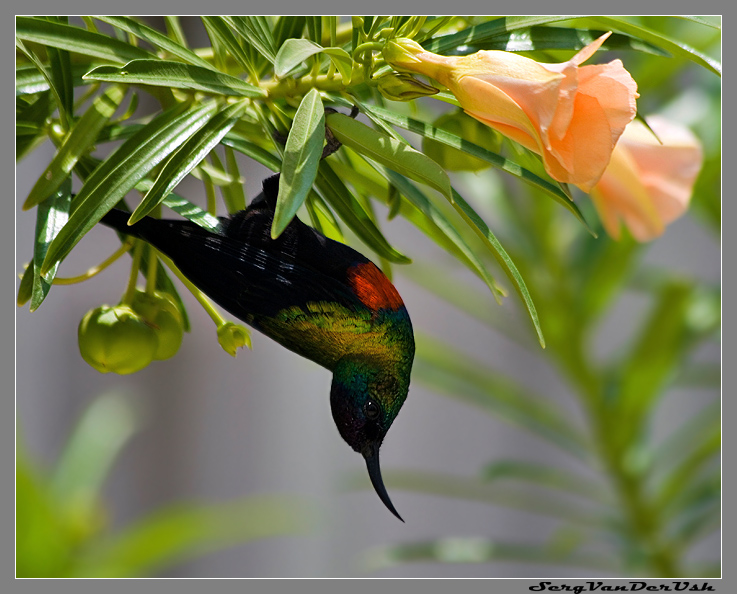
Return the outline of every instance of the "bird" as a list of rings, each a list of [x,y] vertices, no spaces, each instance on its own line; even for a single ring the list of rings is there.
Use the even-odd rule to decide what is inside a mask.
[[[380,499],[394,516],[404,522],[392,503],[383,482],[379,460],[380,446],[407,397],[415,348],[413,329],[407,309],[396,288],[377,266],[357,250],[327,237],[295,216],[276,240],[270,235],[278,195],[279,173],[262,180],[262,190],[245,209],[227,217],[219,217],[219,227],[213,232],[187,220],[146,217],[128,226],[130,213],[114,208],[101,218],[102,223],[122,233],[145,241],[168,257],[188,280],[212,300],[231,314],[286,348],[331,371],[330,405],[333,419],[341,437],[365,459],[369,478]]]

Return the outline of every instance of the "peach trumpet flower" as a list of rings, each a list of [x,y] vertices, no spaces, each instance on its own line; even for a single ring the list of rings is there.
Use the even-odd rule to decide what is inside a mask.
[[[606,168],[619,137],[636,112],[637,85],[619,59],[605,64],[581,66],[602,44],[611,33],[607,33],[581,50],[567,62],[556,64],[543,64],[517,54],[503,51],[481,51],[465,56],[442,56],[426,51],[417,43],[406,38],[390,41],[383,50],[384,59],[396,68],[423,74],[441,83],[453,93],[466,113],[529,149],[541,155],[546,171],[557,181],[574,184],[587,192],[596,184]]]
[[[687,127],[660,116],[654,115],[647,118],[648,124],[657,137],[640,121],[634,121],[627,126],[614,151],[609,166],[590,194],[607,233],[616,239],[620,238],[620,225],[622,221],[635,239],[641,242],[650,241],[663,233],[667,225],[685,213],[688,207],[695,182],[703,163],[703,152],[700,142]]]

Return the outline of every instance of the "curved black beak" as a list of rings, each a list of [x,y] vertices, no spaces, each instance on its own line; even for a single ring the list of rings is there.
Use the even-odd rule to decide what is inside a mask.
[[[366,461],[368,473],[372,484],[381,500],[393,515],[394,515],[403,522],[405,522],[394,507],[384,486],[381,474],[379,460],[379,448],[373,444],[369,450],[363,454]]]

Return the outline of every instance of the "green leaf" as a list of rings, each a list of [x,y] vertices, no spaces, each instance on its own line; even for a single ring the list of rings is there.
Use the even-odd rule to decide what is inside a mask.
[[[654,404],[667,380],[675,376],[681,361],[688,339],[685,323],[692,293],[692,289],[689,283],[675,281],[665,286],[660,292],[646,321],[640,325],[641,331],[639,336],[628,351],[627,358],[620,367],[621,381],[617,406],[620,416],[619,420],[628,430],[622,432],[622,439],[626,439],[636,433],[644,417]]]
[[[74,572],[74,577],[138,577],[155,573],[175,563],[231,546],[255,540],[305,532],[309,527],[309,511],[300,500],[274,496],[248,498],[215,506],[204,506],[192,504],[171,505],[129,525],[121,532],[89,548]]]
[[[552,466],[519,460],[498,460],[486,466],[482,472],[482,478],[491,482],[512,480],[523,481],[532,485],[543,487],[590,499],[596,502],[606,501],[612,497],[603,486],[580,474]]]
[[[129,17],[121,16],[100,16],[94,15],[94,18],[98,19],[124,31],[128,32],[177,57],[190,64],[209,69],[213,69],[211,64],[190,50],[179,43],[173,41],[168,37],[160,32]]]
[[[273,64],[276,56],[276,49],[271,26],[265,16],[228,16],[223,18],[226,22],[249,41],[258,51],[264,57]]]
[[[594,507],[586,505],[579,501],[574,503],[547,493],[543,494],[529,489],[523,490],[481,481],[477,479],[455,475],[401,469],[403,470],[386,470],[383,474],[386,485],[391,490],[399,489],[419,493],[491,504],[565,520],[606,530],[603,518],[594,513]],[[358,475],[348,483],[350,487],[368,486],[368,477]]]
[[[99,500],[104,482],[120,452],[137,428],[137,419],[126,396],[111,393],[96,399],[89,406],[79,420],[72,434],[66,443],[58,461],[51,481],[50,488],[54,496],[61,506],[71,513],[91,513]]]
[[[16,577],[21,578],[61,577],[72,562],[76,536],[69,528],[66,518],[62,517],[46,486],[45,480],[31,463],[19,444],[16,463]]]
[[[338,140],[358,153],[366,156],[409,178],[432,187],[452,201],[452,192],[448,176],[437,163],[412,147],[374,130],[362,123],[340,113],[333,113],[327,116],[327,123],[333,133]]]
[[[575,567],[607,573],[616,573],[619,569],[618,564],[609,556],[586,551],[567,551],[560,553],[548,546],[529,542],[507,542],[475,537],[446,537],[441,539],[372,548],[363,554],[363,561],[368,571],[377,571],[408,563],[498,563],[518,563],[549,564],[558,567]]]
[[[452,34],[434,38],[422,44],[425,49],[434,53],[445,54],[452,51],[461,46],[480,46],[498,37],[507,37],[510,32],[559,21],[573,19],[576,15],[548,15],[544,16],[511,16],[497,18],[487,22],[472,26]]]
[[[212,232],[218,232],[220,224],[218,219],[184,198],[174,193],[170,193],[163,201],[163,204],[187,219]]]
[[[420,190],[404,177],[380,166],[382,178],[372,164],[367,171],[368,162],[362,159],[361,163],[353,159],[349,165],[336,160],[331,160],[331,166],[339,177],[365,193],[378,199],[388,206],[391,204],[390,188],[383,184],[389,183],[392,187],[401,191],[406,199],[396,201],[398,213],[411,222],[430,238],[461,261],[486,282],[494,295],[499,292],[494,280],[481,261],[477,257],[456,228],[450,221]]]
[[[36,66],[21,66],[16,69],[16,96],[20,96],[38,93],[50,89],[49,84],[47,80]],[[85,62],[72,64],[71,68],[72,82],[73,86],[77,87],[88,83],[82,79],[83,75],[93,68],[99,65],[99,62]],[[48,64],[43,64],[44,68],[48,70]]]
[[[45,121],[52,113],[55,107],[54,102],[51,97],[52,93],[50,90],[41,93],[33,102],[26,106],[16,114],[16,161],[20,161],[25,155],[31,152],[34,148],[47,139],[45,125]],[[22,131],[25,127],[29,133],[18,135],[18,131]]]
[[[552,404],[548,404],[544,398],[535,395],[512,379],[496,371],[490,370],[487,362],[474,360],[464,353],[455,350],[447,344],[425,336],[419,336],[416,345],[416,353],[413,373],[418,380],[434,390],[478,407],[530,432],[582,460],[589,460],[592,447],[578,429]]]
[[[42,272],[42,265],[50,245],[68,222],[71,200],[71,192],[72,188],[71,177],[67,176],[65,180],[61,183],[57,191],[39,206],[37,214],[33,262],[33,285],[31,301],[29,309],[32,313],[39,307],[49,292],[58,268],[58,262],[50,267],[48,271]]]
[[[121,67],[105,66],[97,67],[83,77],[87,80],[94,80],[132,84],[143,84],[199,91],[227,96],[260,97],[266,96],[266,91],[243,81],[233,76],[215,71],[211,69],[184,63],[161,60],[135,60]]]
[[[271,230],[271,236],[274,240],[283,232],[305,200],[316,178],[325,138],[325,123],[324,108],[317,89],[312,89],[304,96],[296,113],[287,140],[280,174],[278,197]]]
[[[31,190],[23,206],[23,210],[27,210],[40,203],[57,190],[61,184],[69,175],[80,157],[90,151],[97,139],[98,135],[120,105],[125,95],[125,89],[116,85],[110,87],[96,99],[82,117],[76,122],[63,141],[56,154]]]
[[[471,48],[464,48],[463,55],[479,50],[499,50],[513,52],[538,51],[545,50],[579,50],[593,42],[609,31],[602,30],[578,29],[556,27],[538,26],[525,29],[517,29],[502,35],[498,35],[482,43],[477,43]],[[657,46],[642,40],[627,35],[617,34],[611,34],[601,46],[600,51],[607,50],[611,51],[634,50],[667,57],[671,55]]]
[[[509,340],[530,351],[537,346],[536,342],[529,338],[529,334],[519,332],[519,317],[506,309],[492,309],[488,307],[488,299],[485,294],[468,284],[445,274],[438,274],[437,266],[430,264],[415,263],[404,271],[404,275],[414,282],[465,313],[480,321]]]
[[[187,105],[179,104],[162,113],[129,139],[89,176],[74,202],[70,219],[50,246],[41,273],[45,273],[56,263],[62,260],[85,234],[130,190],[158,164],[174,151],[210,118],[218,106],[213,102],[185,110]]]
[[[282,78],[288,75],[290,71],[299,65],[311,56],[323,51],[323,47],[307,39],[287,39],[280,48],[275,58],[274,67],[274,72],[277,77]]]
[[[20,39],[16,38],[16,49],[21,51],[34,65],[38,70],[46,81],[53,96],[60,114],[60,118],[65,128],[71,117],[71,113],[67,113],[67,101],[64,95],[65,90],[59,87],[63,83],[58,72],[52,72],[52,68],[58,67],[58,54],[52,49],[52,54],[54,58],[47,67],[33,51],[28,49]]]
[[[495,258],[511,281],[520,296],[534,326],[541,347],[545,349],[545,341],[540,324],[537,312],[531,296],[522,277],[514,263],[486,224],[470,205],[453,189],[453,204],[456,210],[476,233],[486,244]]]
[[[222,17],[216,16],[202,16],[202,20],[217,56],[224,48],[243,69],[247,72],[251,72],[253,65],[249,56]],[[225,56],[221,56],[221,61],[226,64]]]
[[[304,15],[291,16],[290,14],[285,16],[280,16],[275,27],[274,34],[275,46],[281,48],[281,47],[287,39],[296,38],[301,38],[305,26],[306,18]]]
[[[456,251],[460,253],[460,260],[464,263],[485,282],[497,302],[501,304],[501,298],[503,294],[496,281],[485,265],[476,255],[454,226],[436,209],[429,199],[405,178],[391,171],[386,171],[388,178],[395,187],[435,225],[444,240],[438,244],[447,246],[449,241]]]
[[[721,448],[721,429],[716,423],[706,435],[691,436],[691,440],[696,442],[694,449],[659,485],[655,499],[655,504],[657,509],[663,510],[683,496],[684,485],[694,485],[699,483],[705,469],[712,467],[718,467]]]
[[[195,168],[220,141],[242,115],[245,109],[245,102],[239,102],[228,106],[213,117],[185,142],[170,158],[164,166],[152,187],[146,194],[129,219],[129,226],[141,219],[158,206],[161,202],[193,168]]]
[[[72,79],[71,65],[69,53],[64,50],[52,47],[47,47],[46,51],[49,62],[49,73],[52,82],[60,101],[58,106],[62,123],[67,128],[71,126],[74,109],[74,87]],[[66,17],[56,17],[50,16],[45,18],[50,22],[56,22],[64,24],[61,19],[66,20]]]
[[[713,72],[721,77],[721,63],[686,44],[672,39],[650,29],[633,24],[620,17],[595,16],[586,18],[587,20],[605,27],[620,31],[656,45],[676,56],[683,57]]]
[[[33,261],[31,261],[25,269],[21,277],[21,281],[19,285],[17,300],[17,306],[20,307],[24,306],[31,298],[33,289],[34,275],[34,268]]]
[[[433,126],[425,122],[401,115],[380,107],[364,106],[367,111],[388,123],[392,124],[460,150],[485,161],[533,186],[542,190],[559,204],[567,209],[594,235],[577,206],[557,182],[552,183],[540,177],[512,161],[447,131]]]
[[[313,41],[318,43],[322,43],[322,16],[316,15],[307,15],[306,18],[306,24],[309,38]]]
[[[233,182],[222,187],[223,196],[228,208],[229,212],[237,212],[246,208],[246,198],[244,190],[244,180],[241,176],[235,154],[232,148],[226,147],[225,151],[226,167],[227,171],[232,178]]]
[[[49,22],[39,18],[18,16],[16,20],[16,37],[24,40],[62,49],[89,57],[95,57],[111,62],[123,64],[132,60],[152,58],[152,54],[137,47],[102,34],[92,32],[82,28],[58,23]]]
[[[231,130],[222,140],[222,144],[246,155],[273,171],[279,171],[281,168],[281,160],[271,153],[256,144],[241,136],[235,133]]]
[[[326,48],[306,39],[288,39],[281,47],[275,59],[274,69],[276,77],[283,78],[311,56],[321,53],[328,55],[340,73],[345,84],[350,83],[353,62],[349,54],[341,48]]]
[[[320,162],[316,184],[320,194],[325,200],[356,235],[363,242],[381,257],[391,262],[402,264],[409,264],[412,260],[391,246],[373,221],[371,215],[351,193],[326,160]]]

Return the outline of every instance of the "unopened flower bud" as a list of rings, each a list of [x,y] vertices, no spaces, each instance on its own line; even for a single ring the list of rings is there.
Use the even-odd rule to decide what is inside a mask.
[[[222,348],[229,354],[235,358],[238,348],[246,347],[251,348],[250,332],[244,327],[231,322],[225,322],[217,328],[218,341]]]
[[[405,73],[391,73],[377,79],[378,85],[378,89],[385,98],[396,101],[408,101],[420,97],[433,95],[439,92],[439,89],[424,83]]]
[[[386,62],[397,68],[406,68],[410,69],[421,61],[417,56],[426,52],[417,42],[410,39],[404,38],[397,38],[387,43],[382,50],[382,54]]]

